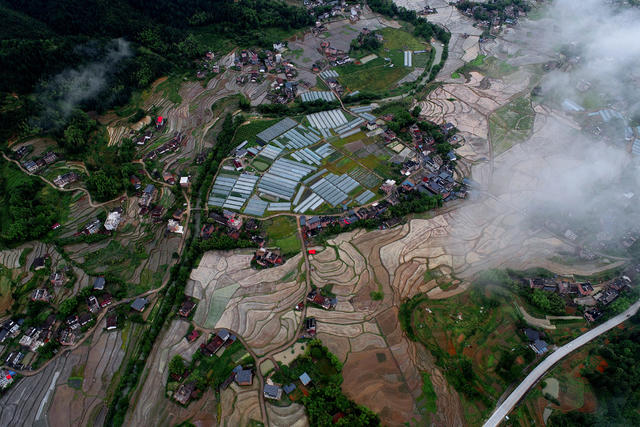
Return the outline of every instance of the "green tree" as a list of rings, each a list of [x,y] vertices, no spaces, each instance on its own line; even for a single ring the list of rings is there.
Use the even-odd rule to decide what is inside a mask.
[[[71,315],[77,308],[79,303],[77,297],[74,296],[67,299],[62,302],[59,306],[58,310],[59,314],[63,317],[67,317]]]
[[[182,376],[186,369],[186,367],[183,359],[180,355],[176,355],[170,360],[169,365],[169,373],[172,375]]]

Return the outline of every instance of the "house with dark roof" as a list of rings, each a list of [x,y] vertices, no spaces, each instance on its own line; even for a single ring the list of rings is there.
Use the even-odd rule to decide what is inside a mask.
[[[39,257],[35,258],[31,266],[31,268],[37,271],[43,268],[45,268],[46,262],[46,258],[44,257]]]
[[[590,295],[593,291],[594,290],[591,284],[587,282],[585,283],[578,283],[578,291],[581,295],[585,296]]]
[[[191,382],[188,384],[182,384],[174,394],[173,397],[177,402],[183,405],[186,405],[190,399],[192,395],[196,390],[196,382]]]
[[[106,326],[107,331],[114,330],[117,328],[117,316],[114,312],[114,314],[107,317]]]
[[[235,380],[238,385],[243,386],[251,385],[252,383],[252,377],[253,379],[252,371],[248,369],[241,369],[237,372],[236,373]]]
[[[540,333],[536,330],[529,328],[525,328],[524,331],[524,333],[529,340],[531,341],[535,341],[540,339]]]
[[[139,312],[143,312],[146,307],[147,303],[148,305],[148,301],[145,297],[136,298],[136,300],[131,304],[131,308]]]
[[[101,277],[97,277],[94,281],[93,288],[95,290],[104,290],[104,289],[106,282],[104,277],[100,276]]]
[[[93,318],[91,314],[85,312],[85,313],[80,314],[79,319],[79,324],[82,326],[84,326],[89,323],[92,319]]]
[[[183,317],[189,317],[196,305],[197,304],[190,299],[188,299],[183,302],[179,310],[179,315]]]

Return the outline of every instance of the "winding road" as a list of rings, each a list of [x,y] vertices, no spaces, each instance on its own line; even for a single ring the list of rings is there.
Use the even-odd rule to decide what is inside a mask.
[[[612,329],[630,318],[631,316],[636,314],[640,308],[640,300],[638,300],[624,312],[614,317],[602,324],[594,328],[556,350],[552,353],[537,366],[496,409],[489,419],[484,423],[483,427],[494,427],[500,424],[515,406],[538,381],[543,377],[546,372],[558,362],[575,350],[586,344],[602,334]]]

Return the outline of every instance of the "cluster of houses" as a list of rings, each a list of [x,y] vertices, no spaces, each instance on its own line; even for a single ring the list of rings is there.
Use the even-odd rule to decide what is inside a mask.
[[[306,299],[308,303],[316,305],[326,310],[336,309],[335,308],[337,304],[337,297],[328,297],[323,295],[322,289],[314,288],[307,294]]]
[[[375,202],[369,206],[352,209],[345,209],[345,212],[339,216],[322,215],[309,217],[305,216],[300,216],[300,222],[302,233],[305,238],[311,238],[320,233],[324,229],[336,225],[344,227],[354,223],[359,220],[374,219],[378,218],[387,211],[391,205],[391,201],[384,200],[379,202]],[[382,222],[380,227],[383,229],[390,228],[400,223],[400,219],[392,218]],[[393,181],[395,188],[395,181]]]
[[[75,236],[86,235],[92,235],[100,233],[110,233],[116,230],[123,221],[123,209],[117,206],[113,211],[109,212],[104,222],[104,224],[99,218],[95,218],[87,223],[82,229],[74,234]]]
[[[268,92],[266,98],[273,103],[280,104],[287,104],[293,101],[297,95],[298,89],[298,83],[290,81],[281,77],[277,77],[271,84]]]
[[[568,300],[574,305],[587,307],[584,313],[585,318],[591,322],[597,321],[604,313],[607,307],[614,301],[624,292],[630,288],[632,282],[630,278],[626,276],[622,276],[611,280],[594,285],[589,282],[577,282],[556,278],[530,278],[524,279],[523,283],[531,289],[538,289],[546,292],[555,293]]]
[[[139,197],[138,203],[139,209],[139,215],[143,216],[149,213],[154,223],[160,223],[164,221],[165,208],[159,204],[153,204],[158,192],[153,184],[147,184]],[[184,212],[182,209],[178,209],[173,213],[172,217],[168,219],[166,233],[172,233],[183,234],[184,228],[181,223]]]
[[[223,390],[227,389],[234,381],[238,386],[249,386],[253,384],[253,370],[249,368],[245,368],[238,364],[232,371],[230,375],[220,384],[219,388]],[[200,392],[195,381],[189,381],[191,382],[181,384],[172,396],[174,400],[182,405],[186,406],[190,400],[194,400],[200,398]],[[173,377],[174,380],[181,381],[188,376],[189,372],[185,371],[181,377]]]
[[[203,225],[200,232],[200,236],[204,239],[208,239],[216,232],[226,234],[235,239],[239,238],[242,230],[252,233],[259,229],[259,223],[255,220],[250,218],[245,221],[242,217],[235,212],[223,209],[221,214],[213,210],[209,212],[208,219],[208,223]],[[264,243],[264,239],[259,238],[253,240],[259,244]]]
[[[59,156],[56,153],[49,151],[39,158],[34,160],[32,159],[24,161],[22,163],[23,168],[29,173],[33,174],[42,171],[43,169],[59,160]]]
[[[304,0],[303,4],[308,10],[310,15],[316,17],[317,21],[316,25],[319,26],[324,21],[328,21],[337,16],[345,17],[347,14],[351,23],[355,23],[359,20],[362,13],[361,4],[350,4],[343,0],[333,0],[329,1],[323,0]]]
[[[185,146],[187,142],[187,138],[180,132],[176,132],[171,140],[163,144],[159,147],[147,153],[144,157],[144,161],[150,161],[155,159],[160,156],[172,151],[174,152],[178,151],[181,147]]]
[[[236,84],[241,86],[247,83],[260,83],[264,81],[268,74],[273,74],[274,76],[268,90],[267,99],[274,103],[286,104],[294,99],[297,93],[297,83],[293,81],[298,75],[298,71],[295,65],[288,61],[283,60],[282,53],[286,48],[282,43],[274,44],[274,50],[264,50],[259,53],[254,50],[243,50],[233,58],[235,68],[243,72],[236,76]]]
[[[320,48],[317,50],[324,56],[331,66],[342,65],[354,61],[350,57],[348,53],[340,49],[331,46],[331,42],[327,40],[323,40],[320,45]]]
[[[260,247],[254,254],[252,261],[261,267],[268,268],[278,266],[284,264],[285,260],[278,249],[269,249],[264,247]]]
[[[293,400],[292,394],[299,386],[304,395],[308,395],[307,387],[311,385],[312,381],[310,376],[307,372],[303,372],[298,378],[296,382],[283,385],[274,384],[271,380],[267,380],[263,388],[263,396],[268,399],[273,400],[281,400],[283,393],[289,396]]]
[[[215,54],[209,50],[197,63],[198,70],[196,72],[196,77],[199,79],[204,79],[207,75],[211,74],[215,75],[220,73],[221,70],[220,65],[215,62]]]
[[[578,252],[579,257],[586,260],[592,260],[597,257],[595,252],[618,251],[623,251],[631,247],[640,237],[640,226],[634,226],[629,229],[622,235],[610,233],[603,231],[595,234],[575,223],[571,222],[571,218],[575,216],[569,210],[559,215],[554,215],[547,218],[544,222],[545,227],[549,230],[557,234],[570,241],[578,244],[580,248]],[[612,221],[618,213],[611,207],[600,211],[602,221]],[[628,207],[636,203],[634,193],[626,193],[622,195]]]
[[[27,155],[32,151],[33,151],[33,146],[31,145],[24,145],[19,148],[12,153],[14,159],[19,160],[20,160]]]
[[[498,35],[504,25],[511,26],[517,25],[519,17],[525,17],[529,7],[527,2],[514,3],[504,8],[496,8],[488,7],[484,4],[477,2],[471,2],[464,0],[458,0],[456,7],[465,15],[476,19],[476,26],[488,30],[493,35]]]
[[[53,181],[55,185],[61,188],[63,188],[67,185],[71,184],[78,181],[79,177],[75,172],[70,172],[60,175],[58,175]]]
[[[3,358],[6,365],[15,369],[29,369],[37,358],[37,350],[50,341],[55,340],[65,347],[75,344],[84,327],[88,327],[98,313],[112,304],[112,296],[104,291],[106,283],[104,277],[97,277],[93,284],[93,293],[86,298],[86,311],[79,311],[69,316],[62,321],[58,321],[56,314],[50,314],[42,324],[23,327],[24,319],[14,320],[8,320],[0,326],[0,354],[5,350],[3,344],[9,339],[13,339],[13,345],[7,355]],[[52,295],[47,288],[39,288],[32,291],[31,300],[36,301],[51,302]],[[109,313],[106,319],[106,330],[117,329],[117,317],[116,313]]]

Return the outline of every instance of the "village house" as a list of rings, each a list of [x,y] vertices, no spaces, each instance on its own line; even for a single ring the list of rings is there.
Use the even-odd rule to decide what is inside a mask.
[[[584,314],[585,319],[589,321],[590,322],[594,322],[596,321],[603,316],[604,312],[601,310],[596,308],[593,308],[586,310]]]
[[[322,295],[318,289],[313,289],[307,296],[307,301],[308,301],[322,307],[323,309],[327,310],[335,308],[337,304],[337,298],[329,298]]]
[[[91,235],[98,233],[99,232],[102,225],[102,222],[98,219],[97,218],[92,221],[86,225],[83,231],[84,234]]]
[[[50,275],[50,283],[54,286],[62,286],[64,283],[66,278],[65,277],[64,272],[60,271],[56,271]]]
[[[225,330],[221,330],[215,335],[211,341],[206,344],[201,344],[201,349],[202,353],[209,357],[213,356],[224,344],[229,338],[230,334]]]
[[[196,390],[196,382],[191,382],[187,384],[182,384],[174,394],[173,397],[177,402],[183,405],[186,405]]]
[[[141,187],[141,183],[140,179],[136,176],[135,175],[131,175],[130,178],[130,182],[132,186],[133,186],[135,190],[139,190]]]
[[[116,230],[120,223],[122,219],[122,209],[117,209],[117,210],[110,212],[107,217],[104,224],[105,229],[109,231],[113,231]]]
[[[78,179],[78,175],[74,172],[70,172],[62,175],[58,175],[54,180],[53,183],[59,187],[63,188],[67,185],[76,182]]]
[[[108,331],[115,330],[117,327],[117,316],[115,313],[107,317],[106,324],[106,330]]]
[[[173,174],[169,172],[164,172],[163,175],[163,180],[164,182],[169,184],[170,185],[175,185],[176,181],[176,176]]]
[[[58,340],[61,345],[67,346],[74,345],[76,336],[74,331],[70,329],[65,329],[60,332],[60,334]]]
[[[25,355],[26,354],[21,351],[14,351],[9,354],[5,360],[5,363],[9,366],[17,369],[21,369],[23,368],[22,361],[24,359]]]
[[[112,302],[112,296],[108,293],[104,293],[101,298],[100,303],[100,307],[103,308],[111,304]]]
[[[253,374],[250,369],[244,369],[239,365],[234,368],[233,372],[235,373],[235,381],[238,385],[243,386],[247,386],[252,385]]]
[[[183,234],[184,228],[180,223],[180,222],[173,219],[169,219],[168,222],[167,227],[167,231],[172,233]]]
[[[274,385],[269,384],[265,384],[263,390],[263,394],[265,398],[275,400],[280,400],[282,395],[282,391],[281,387]]]
[[[51,300],[52,296],[48,291],[47,289],[43,288],[38,288],[33,291],[31,296],[31,300],[34,301],[39,301],[48,302]]]
[[[3,390],[7,388],[12,384],[14,380],[13,377],[16,373],[10,370],[0,369],[0,389]]]
[[[31,266],[31,268],[35,271],[41,270],[41,269],[45,268],[46,264],[46,258],[49,256],[47,255],[44,256],[35,258]]]
[[[538,339],[531,343],[530,346],[535,353],[539,355],[546,353],[548,351],[548,347],[546,342],[542,340]]]
[[[143,312],[145,310],[147,303],[148,305],[148,301],[145,297],[140,297],[135,299],[131,305],[132,309],[139,312]]]
[[[194,341],[200,336],[200,332],[198,330],[194,329],[186,338],[189,343],[190,341],[190,343]]]
[[[259,266],[266,267],[271,267],[284,264],[284,260],[278,251],[268,249],[261,247],[256,251],[254,255],[254,259]]]
[[[295,384],[291,383],[287,385],[285,385],[282,387],[285,394],[290,395],[296,388]]]
[[[189,317],[196,306],[196,303],[190,299],[188,299],[183,302],[180,307],[179,311],[179,315],[182,317]]]
[[[104,277],[102,276],[95,278],[93,285],[93,289],[101,291],[104,290],[106,283],[106,281]]]
[[[89,313],[83,312],[85,313],[81,313],[78,317],[78,321],[81,327],[87,325],[93,318],[91,314]]]
[[[306,386],[311,383],[311,379],[308,373],[306,372],[305,372],[299,376],[299,379],[304,386]]]
[[[95,296],[92,295],[88,297],[87,302],[88,307],[90,312],[94,314],[98,312],[101,308],[100,304]]]
[[[153,200],[155,196],[157,193],[157,191],[154,185],[150,184],[148,184],[145,188],[143,192],[142,196],[139,201],[139,206],[148,208]]]
[[[316,335],[316,331],[317,323],[315,318],[311,317],[305,319],[305,331],[312,337]]]
[[[158,223],[162,221],[162,219],[164,212],[164,207],[161,205],[155,205],[151,210],[151,216],[153,219],[154,223]]]
[[[36,173],[39,168],[37,164],[32,160],[30,160],[23,162],[22,165],[28,173]]]
[[[57,161],[58,157],[55,152],[47,152],[42,158],[46,164],[47,165],[49,165]]]

